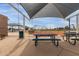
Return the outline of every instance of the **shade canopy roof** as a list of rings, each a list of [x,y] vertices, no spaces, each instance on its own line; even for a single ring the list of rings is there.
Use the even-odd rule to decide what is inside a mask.
[[[59,17],[64,18],[68,16],[70,14],[79,9],[79,3],[21,3],[21,4],[25,10],[25,12],[26,10],[30,18],[34,18],[43,17]]]

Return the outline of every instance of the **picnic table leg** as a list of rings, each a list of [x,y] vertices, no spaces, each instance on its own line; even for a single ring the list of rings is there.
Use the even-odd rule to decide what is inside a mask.
[[[72,45],[76,45],[76,40],[74,40],[74,44]]]
[[[35,45],[37,48],[38,42],[38,40],[35,40]],[[38,39],[38,36],[36,34],[36,39]]]
[[[59,41],[57,40],[55,40],[55,36],[53,36],[53,42],[55,46],[58,46],[59,45]]]
[[[70,42],[71,38],[68,42],[73,45],[76,45],[76,39],[72,41],[74,41],[72,44],[71,40]]]
[[[71,38],[69,36],[68,42],[73,45],[76,45],[76,42],[77,36],[75,36],[75,40],[69,39]],[[73,42],[70,41],[72,40]]]
[[[59,45],[59,41],[58,40],[54,40],[54,45],[58,47]]]
[[[73,45],[76,45],[76,41],[75,39]],[[77,39],[77,36],[74,37]]]
[[[68,42],[73,45],[76,45],[76,40],[74,40],[73,44],[71,41],[70,43],[70,39]]]
[[[65,41],[67,41],[67,37],[63,36],[62,35],[62,39]]]
[[[35,41],[35,45],[37,48],[38,43],[36,39]]]
[[[51,36],[52,42],[53,43],[55,44],[55,36]]]
[[[59,41],[57,39],[55,42],[56,47],[57,46],[59,46]]]
[[[54,37],[55,36],[50,36],[52,43],[54,43],[54,39],[53,41]]]
[[[55,36],[53,36],[54,42],[55,45]]]

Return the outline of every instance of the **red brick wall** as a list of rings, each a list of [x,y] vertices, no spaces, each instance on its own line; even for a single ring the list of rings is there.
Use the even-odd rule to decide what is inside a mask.
[[[2,34],[6,36],[8,35],[8,18],[6,16],[0,15],[0,34]]]

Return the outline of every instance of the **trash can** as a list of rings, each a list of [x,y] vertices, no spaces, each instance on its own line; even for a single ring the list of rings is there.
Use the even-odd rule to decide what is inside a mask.
[[[19,39],[23,39],[24,37],[24,32],[23,31],[19,31]]]

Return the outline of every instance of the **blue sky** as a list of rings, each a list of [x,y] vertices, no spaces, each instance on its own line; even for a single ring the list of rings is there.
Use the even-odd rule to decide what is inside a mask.
[[[22,24],[23,24],[23,20],[22,22],[23,17],[19,12],[19,16],[18,17],[18,12],[11,7],[10,5],[2,3],[0,3],[0,14],[2,14],[8,17],[9,21],[8,19],[8,23],[18,23],[18,19],[19,19],[19,23]],[[21,11],[27,15],[28,16],[26,12],[25,13],[24,9],[21,8],[23,7],[19,7],[20,11]],[[26,20],[26,25],[30,26],[29,25],[29,21],[27,20]],[[15,5],[17,7],[19,6],[16,4],[12,4]]]
[[[35,25],[40,26],[44,27],[43,26],[50,28],[51,26],[52,28],[57,27],[63,27],[68,25],[68,22],[66,21],[63,20],[65,19],[53,17],[45,17],[47,18],[44,17],[42,18],[36,18],[29,21],[26,19],[26,22],[25,22],[27,26],[32,27],[37,26]],[[11,7],[10,5],[6,4],[0,3],[0,14],[2,14],[8,17],[9,19],[8,23],[18,23],[18,18],[19,16],[19,20],[20,24],[23,24],[23,20],[22,22],[23,17],[20,13],[18,17],[18,12]],[[20,5],[19,8],[19,10],[25,14],[25,16],[26,14],[28,18],[29,17],[27,13],[25,11]],[[17,7],[19,6],[17,4],[16,4],[12,4]]]
[[[68,25],[68,21],[65,20],[65,19],[54,17],[44,17],[42,18],[36,18],[31,20],[31,24],[35,25],[36,27],[36,25],[41,26],[49,27],[50,29],[50,27],[54,28],[59,27],[64,27]]]
[[[4,4],[0,3],[0,14],[2,14],[8,17],[9,18],[9,22],[16,22],[16,21],[18,17],[17,15],[18,13],[14,10],[7,4]],[[13,18],[13,16],[14,16],[14,17]]]

